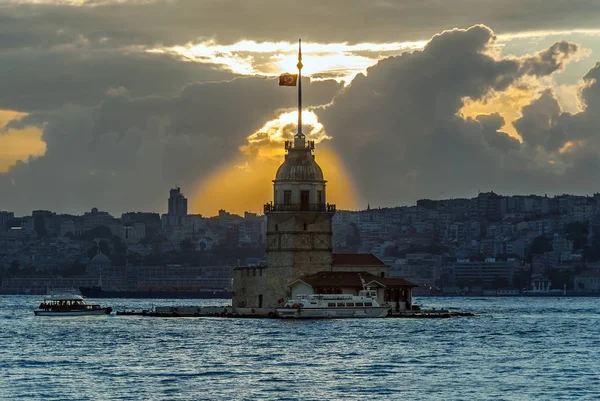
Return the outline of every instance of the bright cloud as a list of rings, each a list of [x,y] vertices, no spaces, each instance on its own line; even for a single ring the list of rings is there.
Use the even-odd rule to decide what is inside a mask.
[[[26,127],[20,130],[14,129],[3,128],[11,120],[25,117],[27,113],[23,113],[7,110],[0,110],[0,173],[6,172],[19,161],[27,161],[29,158],[43,156],[46,151],[46,144],[42,139],[42,131],[35,127]]]
[[[221,45],[213,41],[207,41],[196,44],[163,48],[155,48],[146,50],[150,53],[173,54],[190,61],[220,65],[237,74],[248,75],[276,76],[286,71],[292,72],[296,70],[297,57],[297,45],[289,42],[258,42],[245,40],[231,45]],[[427,41],[416,42],[364,43],[351,45],[346,43],[332,43],[328,44],[314,43],[303,43],[302,48],[304,67],[303,74],[317,79],[322,78],[331,78],[341,81],[349,82],[359,73],[364,73],[367,68],[375,64],[378,60],[391,55],[422,48]]]

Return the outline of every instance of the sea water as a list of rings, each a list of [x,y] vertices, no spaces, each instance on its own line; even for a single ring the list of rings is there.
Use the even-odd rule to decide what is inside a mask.
[[[521,400],[600,399],[600,298],[553,297],[549,298],[417,298],[424,308],[447,308],[473,312],[478,316],[446,319],[378,319],[298,320],[201,318],[164,318],[129,316],[72,317],[68,318],[34,317],[33,310],[41,299],[34,296],[0,296],[0,400],[192,400],[215,399],[385,400],[396,399],[429,400]],[[155,300],[107,299],[97,301],[118,310],[182,305],[227,304],[227,300]]]

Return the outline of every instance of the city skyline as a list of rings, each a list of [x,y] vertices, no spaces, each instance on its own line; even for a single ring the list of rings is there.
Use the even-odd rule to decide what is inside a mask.
[[[83,215],[90,212],[90,210],[103,213],[107,213],[112,216],[116,216],[134,213],[142,213],[155,214],[159,216],[171,216],[175,217],[190,216],[201,216],[205,218],[217,217],[224,212],[228,214],[235,215],[243,217],[246,214],[261,216],[263,214],[265,203],[272,203],[272,199],[268,199],[256,210],[251,210],[247,209],[240,212],[228,209],[224,207],[220,207],[213,213],[206,214],[190,212],[175,212],[175,205],[171,214],[169,208],[172,201],[171,197],[183,199],[185,206],[189,200],[185,193],[185,189],[176,186],[170,189],[168,193],[163,195],[164,206],[162,210],[151,210],[135,209],[119,211],[112,211],[104,209],[95,205],[81,211],[68,211],[64,212],[45,208],[36,209],[20,214],[8,209],[0,209],[0,212],[7,213],[13,213],[15,218],[18,217],[29,216],[34,212],[38,211],[54,213],[58,215]],[[481,195],[491,194],[500,198],[542,198],[553,199],[565,197],[569,197],[595,199],[600,193],[600,191],[592,193],[557,193],[553,194],[545,193],[510,193],[512,194],[502,193],[491,189],[489,190],[478,190],[477,194],[473,196],[468,196],[444,198],[426,198],[416,199],[412,204],[379,205],[368,202],[361,207],[353,209],[336,208],[342,212],[361,212],[369,210],[407,208],[422,206],[424,202],[441,202],[467,200],[466,201],[477,199]],[[182,223],[178,220],[176,220],[175,226]],[[164,223],[168,226],[170,223]]]

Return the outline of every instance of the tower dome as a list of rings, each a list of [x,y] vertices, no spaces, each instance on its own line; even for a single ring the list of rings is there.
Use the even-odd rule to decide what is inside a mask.
[[[91,276],[96,276],[100,277],[100,283],[101,280],[102,271],[111,268],[112,264],[109,258],[101,252],[99,251],[91,260],[88,264],[86,268],[86,273]]]
[[[109,258],[101,252],[99,252],[99,253],[95,255],[89,263],[90,267],[104,267],[111,266],[111,262]]]
[[[322,170],[315,160],[314,156],[309,148],[289,148],[284,161],[277,171],[275,181],[279,182],[282,181],[301,181],[320,182],[324,181],[324,178]]]

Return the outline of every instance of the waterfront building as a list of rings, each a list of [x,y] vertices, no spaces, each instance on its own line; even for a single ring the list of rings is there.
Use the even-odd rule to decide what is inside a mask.
[[[532,275],[531,286],[531,290],[534,292],[549,292],[551,289],[551,281],[543,274],[537,273]]]
[[[411,308],[412,300],[412,295],[411,291],[416,285],[402,278],[394,278],[377,276],[364,271],[360,272],[346,271],[344,272],[321,272],[296,279],[288,285],[291,293],[291,299],[295,299],[299,295],[304,294],[308,295],[315,294],[350,294],[355,295],[365,287],[376,292],[376,299],[380,305],[388,304],[394,305],[397,312],[404,311]]]
[[[600,270],[595,270],[589,269],[582,272],[574,277],[574,289],[576,292],[589,293],[600,293]]]
[[[498,261],[494,258],[487,258],[483,261],[459,260],[452,265],[454,273],[454,278],[457,283],[465,284],[466,283],[482,285],[493,285],[500,280],[504,280],[507,284],[511,282],[512,277],[516,269],[521,265],[516,260]]]

